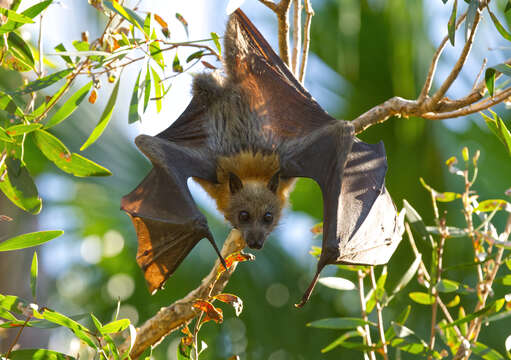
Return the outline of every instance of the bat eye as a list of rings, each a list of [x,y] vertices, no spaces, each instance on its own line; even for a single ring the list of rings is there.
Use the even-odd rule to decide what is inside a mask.
[[[239,216],[239,217],[240,222],[248,222],[250,218],[250,216],[248,212],[246,211],[240,211]]]
[[[263,221],[268,224],[272,223],[273,221],[273,214],[270,212],[266,212],[263,217]]]

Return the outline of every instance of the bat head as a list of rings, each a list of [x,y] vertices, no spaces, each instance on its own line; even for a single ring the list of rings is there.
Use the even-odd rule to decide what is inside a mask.
[[[277,193],[279,186],[279,173],[275,174],[267,183],[255,180],[248,180],[244,182],[235,174],[229,173],[229,187],[231,194],[228,209],[227,207],[226,217],[233,227],[241,231],[244,239],[249,247],[254,249],[258,249],[262,248],[267,237],[277,224],[281,214],[282,208],[282,204]]]

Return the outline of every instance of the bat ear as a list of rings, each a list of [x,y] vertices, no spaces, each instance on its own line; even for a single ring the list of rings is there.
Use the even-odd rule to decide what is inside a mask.
[[[232,195],[233,194],[234,194],[241,190],[243,188],[243,184],[241,180],[238,176],[231,172],[229,174],[229,187]]]
[[[274,193],[276,193],[279,185],[280,179],[280,171],[277,171],[270,180],[267,185],[267,188]]]

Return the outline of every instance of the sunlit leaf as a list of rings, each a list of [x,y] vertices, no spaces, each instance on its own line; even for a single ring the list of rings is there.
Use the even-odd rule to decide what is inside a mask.
[[[458,305],[459,305],[460,301],[460,299],[459,295],[457,295],[452,299],[454,300],[452,300],[445,305],[448,307],[454,307]]]
[[[441,292],[447,293],[456,291],[459,287],[459,283],[451,280],[445,279],[441,279],[435,286],[438,291]]]
[[[236,252],[232,254],[231,254],[225,258],[225,262],[228,269],[232,268],[231,267],[239,262],[250,261],[252,261],[256,258],[251,254],[247,253],[247,254],[240,252]],[[219,277],[225,270],[224,266],[219,266],[218,269],[217,277]]]
[[[141,73],[142,70],[140,70],[135,83],[130,102],[129,112],[128,123],[130,124],[135,122],[139,120],[140,118],[138,110],[138,101],[139,84]]]
[[[64,78],[71,73],[75,69],[69,68],[49,75],[42,78],[36,80],[24,86],[20,89],[13,94],[25,94],[43,89],[50,86],[60,80]]]
[[[15,125],[11,126],[6,129],[7,134],[11,136],[20,136],[34,131],[43,127],[43,125],[38,123],[33,123],[29,124],[23,124]]]
[[[399,315],[394,322],[395,324],[400,325],[404,325],[408,318],[410,314],[411,310],[411,306],[409,305],[405,307],[405,308]],[[385,333],[385,338],[388,342],[397,336],[396,329],[394,326],[390,326]]]
[[[414,301],[420,304],[426,305],[430,305],[434,303],[435,299],[435,297],[430,294],[421,292],[411,292],[410,294],[409,292],[409,297]]]
[[[403,200],[403,206],[406,210],[406,217],[412,226],[419,234],[423,239],[427,239],[428,233],[426,227],[421,217],[413,207],[405,200]]]
[[[22,110],[17,105],[10,95],[4,93],[0,91],[0,110],[3,110],[11,114],[16,115],[20,117],[24,117],[24,114]]]
[[[154,61],[160,65],[161,69],[164,70],[165,68],[164,60],[162,52],[158,41],[152,41],[149,46],[149,51],[151,56]],[[153,37],[156,37],[155,31],[153,29]]]
[[[108,9],[117,13],[127,20],[129,22],[134,25],[148,38],[150,35],[145,33],[143,28],[144,22],[141,17],[132,10],[121,5],[115,1],[103,1],[103,5],[107,7]]]
[[[100,120],[94,129],[89,137],[79,150],[82,151],[88,147],[96,141],[101,135],[106,128],[112,116],[117,97],[120,83],[120,78],[116,83],[112,92],[105,108],[100,118]]]
[[[74,63],[70,57],[66,55],[61,55],[61,57],[68,65],[73,66],[74,66]],[[58,53],[62,52],[66,52],[66,50],[65,46],[61,43],[54,47],[54,48]]]
[[[342,346],[346,343],[348,339],[356,337],[361,337],[361,335],[356,331],[348,331],[341,336],[333,342],[328,345],[321,350],[322,354],[330,351],[337,347]]]
[[[177,348],[177,360],[191,360],[192,344],[189,344],[185,341],[182,340],[186,338],[182,338]]]
[[[25,16],[31,19],[35,17],[50,5],[54,0],[47,0],[38,3],[21,12],[21,15]],[[12,21],[8,21],[4,25],[0,26],[0,36],[6,33],[11,32],[23,25],[23,23],[18,22],[10,20]]]
[[[33,70],[35,65],[34,62],[34,58],[30,47],[20,36],[13,32],[8,35],[7,41],[9,46],[9,50],[12,54],[17,60],[22,62],[25,66],[32,70]]]
[[[9,142],[13,142],[14,140],[13,138],[8,135],[5,129],[0,126],[0,141]]]
[[[4,165],[0,169],[1,173],[7,165],[7,173],[2,182],[0,182],[0,190],[17,206],[26,211],[34,214],[38,214],[42,207],[42,201],[38,194],[36,186],[33,179],[25,166],[21,162],[20,160],[11,157],[7,157]]]
[[[157,113],[161,112],[162,104],[162,87],[163,85],[157,72],[151,67],[152,77],[153,77],[155,94],[156,106]]]
[[[487,316],[496,313],[498,313],[505,303],[506,302],[504,298],[501,298],[484,307],[484,308],[476,312],[470,314],[451,323],[449,323],[444,327],[449,327],[458,325],[466,323],[478,317],[483,316]]]
[[[485,71],[485,81],[486,87],[490,96],[493,97],[495,88],[496,71],[492,68],[487,68]]]
[[[480,202],[479,205],[473,211],[490,212],[496,210],[502,210],[511,211],[511,204],[504,200],[498,199],[491,199]]]
[[[437,201],[444,202],[449,202],[453,201],[462,197],[461,194],[456,193],[452,192],[446,192],[442,193],[437,193],[435,194],[435,198]]]
[[[34,141],[43,154],[58,167],[65,172],[66,172],[78,177],[99,176],[110,176],[111,172],[107,169],[75,153],[71,154],[62,142],[57,138],[51,134],[43,130],[39,130],[34,133]]]
[[[146,78],[145,77],[144,86],[144,104],[143,111],[145,112],[147,108],[149,102],[151,90],[151,76],[150,67],[148,63],[147,65]]]
[[[57,237],[61,236],[64,232],[60,230],[54,231],[43,231],[28,233],[11,238],[0,243],[0,251],[9,251],[22,249],[37,246],[45,243]]]
[[[214,32],[211,32],[211,36],[218,51],[218,53],[220,56],[222,51],[221,49],[221,45],[219,40],[219,36]]]
[[[491,8],[487,7],[487,10],[495,26],[495,27],[503,38],[509,41],[511,41],[511,33],[508,32],[500,22],[490,9]]]
[[[183,72],[183,68],[180,62],[177,52],[176,53],[173,62],[172,68],[174,72],[178,72],[179,73]]]
[[[114,321],[102,326],[100,331],[102,334],[106,334],[115,333],[123,331],[128,328],[130,324],[130,320],[128,319],[120,319],[122,320],[118,320]]]
[[[0,308],[4,309],[11,312],[18,314],[23,315],[24,311],[28,311],[29,307],[28,303],[20,298],[16,296],[12,295],[4,295],[0,294]]]
[[[496,350],[491,348],[486,345],[479,342],[476,342],[471,348],[474,354],[475,354],[486,360],[502,360],[507,359],[497,351]]]
[[[354,283],[349,280],[339,277],[323,277],[318,280],[318,282],[327,287],[338,290],[352,290],[356,289],[356,287]]]
[[[343,330],[344,329],[354,329],[359,326],[363,326],[367,325],[376,326],[373,322],[366,321],[360,318],[353,318],[345,317],[343,318],[328,318],[314,321],[307,324],[307,326],[316,328],[333,329]]]
[[[0,14],[4,15],[9,20],[11,20],[22,24],[33,23],[35,22],[29,17],[25,16],[26,15],[16,13],[16,12],[9,9],[4,8],[0,8]]]
[[[45,125],[45,128],[49,128],[54,126],[60,123],[66,119],[74,112],[84,99],[92,86],[92,82],[89,82],[80,89],[67,100],[58,110]]]
[[[34,253],[31,265],[30,288],[31,286],[32,295],[34,299],[36,298],[37,288],[38,267],[38,263],[37,252],[34,252]]]

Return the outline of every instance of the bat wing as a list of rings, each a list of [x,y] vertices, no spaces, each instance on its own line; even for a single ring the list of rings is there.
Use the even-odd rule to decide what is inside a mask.
[[[129,194],[123,197],[120,207],[130,215],[137,233],[138,243],[137,262],[142,269],[151,292],[161,288],[166,279],[171,275],[200,239],[206,238],[211,242],[222,260],[208,227],[205,217],[198,209],[187,187],[187,179],[191,176],[196,176],[211,181],[216,179],[214,164],[200,146],[193,146],[200,143],[201,136],[195,138],[184,131],[184,139],[190,135],[193,139],[189,142],[192,146],[186,146],[184,140],[178,143],[159,137],[141,135],[136,139],[136,143],[139,148],[153,163],[153,168],[140,185]],[[185,111],[184,116],[190,115]]]
[[[226,66],[229,78],[243,89],[253,111],[259,115],[263,131],[278,144],[281,157],[281,177],[308,177],[314,179],[322,189],[324,209],[323,245],[316,275],[302,301],[302,306],[308,299],[324,265],[344,263],[372,265],[386,263],[394,251],[401,238],[398,230],[396,209],[384,185],[384,181],[387,165],[383,144],[369,145],[354,137],[353,126],[348,122],[335,120],[327,114],[294,77],[257,30],[241,11],[237,10],[230,18],[226,36]]]

